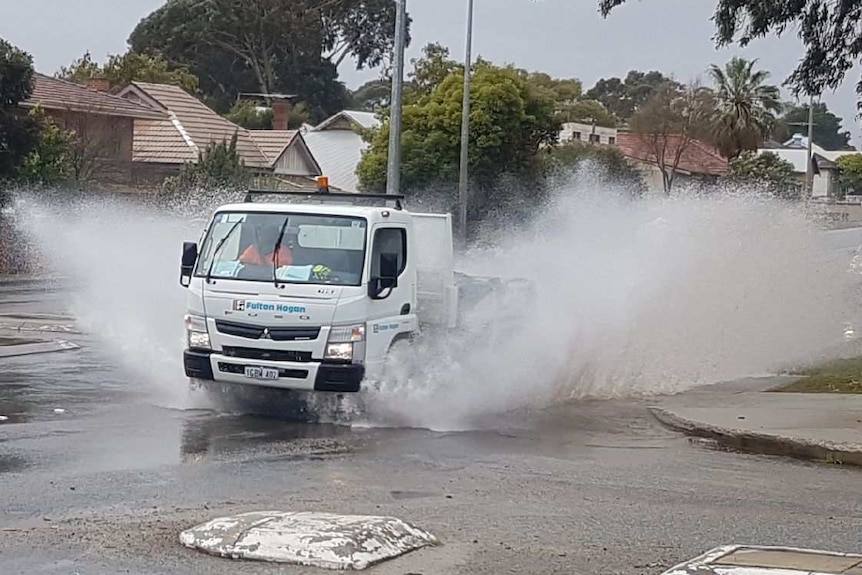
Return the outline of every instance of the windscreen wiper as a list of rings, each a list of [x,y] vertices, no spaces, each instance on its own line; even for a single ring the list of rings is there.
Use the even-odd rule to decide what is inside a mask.
[[[286,217],[280,229],[280,231],[274,247],[273,258],[272,278],[275,286],[278,287],[279,283],[276,274],[278,266],[278,259],[279,249],[283,240],[284,235],[289,222],[289,217]]]
[[[216,260],[217,255],[222,247],[242,221],[242,220],[235,222],[226,235],[217,243],[215,248],[212,254],[210,263],[208,267],[207,272],[205,277],[206,283],[210,283],[212,269]]]

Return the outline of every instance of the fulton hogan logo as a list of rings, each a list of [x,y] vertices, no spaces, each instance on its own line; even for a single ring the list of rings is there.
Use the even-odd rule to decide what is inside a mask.
[[[251,300],[234,300],[233,305],[234,311],[264,311],[280,313],[297,314],[303,314],[307,311],[306,307],[279,303],[260,302]]]

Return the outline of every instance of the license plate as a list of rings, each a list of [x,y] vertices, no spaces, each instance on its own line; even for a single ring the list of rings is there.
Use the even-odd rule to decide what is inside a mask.
[[[279,377],[279,373],[277,369],[271,368],[246,366],[244,371],[247,378],[262,380],[277,380]]]

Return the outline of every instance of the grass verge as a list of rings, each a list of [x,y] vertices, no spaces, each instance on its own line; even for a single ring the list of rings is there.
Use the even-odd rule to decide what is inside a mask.
[[[811,393],[831,393],[862,394],[862,357],[855,357],[846,359],[834,360],[798,370],[794,370],[790,375],[799,375],[805,377],[793,383],[775,390],[780,392]]]

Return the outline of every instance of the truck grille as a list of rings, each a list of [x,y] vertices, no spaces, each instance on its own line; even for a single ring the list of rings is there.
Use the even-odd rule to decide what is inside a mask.
[[[318,338],[321,327],[268,327],[234,323],[220,320],[216,320],[216,327],[219,332],[228,335],[250,339],[261,339],[266,329],[270,339],[274,341],[314,340]]]
[[[228,346],[224,346],[222,350],[223,355],[230,357],[257,360],[297,362],[312,362],[312,352],[305,351],[283,350],[275,350]]]

